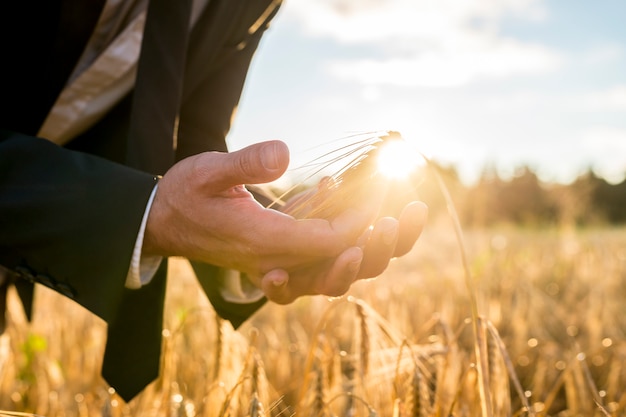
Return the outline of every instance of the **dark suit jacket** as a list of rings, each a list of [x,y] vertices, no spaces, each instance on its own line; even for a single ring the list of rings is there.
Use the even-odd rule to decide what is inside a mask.
[[[10,270],[28,311],[30,307],[29,290],[34,282],[46,285],[74,300],[110,323],[120,319],[117,307],[125,292],[124,283],[137,233],[149,195],[155,184],[154,173],[142,172],[123,166],[132,94],[125,98],[95,126],[62,148],[45,140],[34,137],[76,63],[98,18],[104,0],[46,0],[34,6],[29,2],[3,2],[0,8],[0,53],[2,57],[0,90],[0,264]],[[207,8],[192,31],[186,67],[180,116],[177,159],[208,150],[226,151],[225,139],[234,109],[237,105],[249,64],[263,32],[276,11],[277,2],[269,0],[210,0]],[[215,285],[215,267],[195,264],[196,274],[218,314],[238,326],[263,304],[264,300],[248,305],[232,304],[224,301]]]

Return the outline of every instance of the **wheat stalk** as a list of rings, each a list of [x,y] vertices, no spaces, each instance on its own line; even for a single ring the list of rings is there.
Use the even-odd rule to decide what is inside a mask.
[[[463,234],[458,214],[448,189],[435,165],[425,156],[423,157],[427,162],[427,166],[431,168],[446,202],[446,207],[452,221],[461,256],[463,267],[465,274],[465,281],[469,296],[474,336],[474,342],[476,361],[476,370],[478,374],[478,387],[480,396],[481,410],[483,417],[492,417],[493,415],[491,396],[489,389],[489,382],[487,356],[486,352],[487,348],[485,330],[479,318],[478,305],[476,297],[476,292],[466,251]]]
[[[369,364],[370,346],[369,333],[367,323],[367,316],[361,303],[355,303],[358,319],[359,317],[359,337],[360,341],[359,346],[359,351],[360,367],[361,373],[360,375],[362,379],[367,376]]]
[[[385,193],[386,189],[384,180],[380,178],[375,162],[382,142],[397,140],[403,140],[398,132],[388,132],[387,136],[381,135],[379,139],[358,147],[361,152],[333,177],[321,183],[317,191],[302,200],[287,212],[299,216],[311,215],[317,217],[333,218],[346,208],[342,203],[349,200],[351,204],[365,204],[371,197],[371,188],[361,186],[364,179],[369,182],[370,187],[375,187],[374,195],[378,195],[381,199],[375,202],[379,210],[386,198]],[[433,163],[424,155],[418,152],[426,162],[433,173],[446,202],[447,210],[452,220],[457,241],[461,254],[470,303],[474,336],[474,349],[478,379],[477,383],[480,396],[481,410],[483,417],[493,417],[491,394],[489,388],[488,360],[486,331],[479,319],[478,304],[476,298],[476,291],[469,265],[460,221],[450,194],[441,176]]]
[[[220,377],[220,373],[222,368],[221,364],[222,360],[222,354],[224,347],[223,338],[224,340],[223,320],[217,315],[215,315],[216,335],[216,340],[214,361],[213,378],[214,381],[218,381]]]
[[[485,323],[491,335],[491,339],[494,345],[494,350],[497,349],[507,369],[508,375],[513,382],[516,391],[526,411],[530,417],[534,417],[536,415],[525,394],[515,371],[514,366],[506,350],[506,348],[495,326],[489,320],[484,320]]]

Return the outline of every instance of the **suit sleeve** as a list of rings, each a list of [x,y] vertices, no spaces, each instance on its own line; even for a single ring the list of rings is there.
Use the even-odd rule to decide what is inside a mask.
[[[148,198],[155,184],[155,178],[151,175],[90,155],[65,149],[45,140],[12,132],[0,131],[0,264],[12,271],[17,283],[41,283],[74,300],[107,321],[115,315],[115,310],[123,291],[135,241]]]

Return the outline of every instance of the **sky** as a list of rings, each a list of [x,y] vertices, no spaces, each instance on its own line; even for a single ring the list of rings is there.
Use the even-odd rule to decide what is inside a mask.
[[[626,0],[285,0],[259,47],[251,67],[234,124],[228,139],[231,151],[262,140],[281,139],[291,148],[292,168],[304,164],[338,139],[354,133],[385,130],[399,131],[415,148],[438,162],[455,166],[466,183],[473,183],[487,167],[494,167],[505,178],[522,166],[530,166],[544,181],[568,183],[589,169],[613,183],[623,180],[626,171]]]

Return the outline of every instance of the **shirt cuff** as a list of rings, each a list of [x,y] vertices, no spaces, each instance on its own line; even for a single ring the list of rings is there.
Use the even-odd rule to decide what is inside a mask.
[[[162,261],[163,257],[155,255],[151,256],[142,256],[142,248],[147,220],[156,192],[158,184],[154,187],[147,203],[135,244],[125,284],[128,289],[137,289],[149,283],[152,279]]]
[[[163,257],[159,256],[142,256],[142,246],[148,217],[156,192],[158,183],[153,189],[148,201],[136,240],[126,281],[125,286],[130,289],[138,289],[147,284],[151,281],[162,261]],[[264,296],[263,292],[252,284],[245,274],[232,270],[222,269],[220,272],[220,293],[225,301],[237,304],[246,304],[255,302],[259,300]]]
[[[220,272],[220,281],[221,285],[220,292],[224,300],[231,303],[240,304],[247,304],[255,302],[263,298],[264,294],[261,289],[258,288],[252,284],[245,274],[235,270],[222,269]]]

